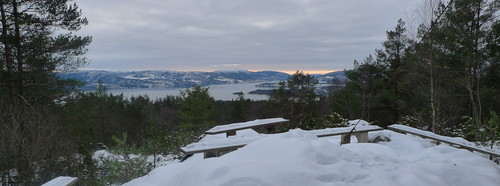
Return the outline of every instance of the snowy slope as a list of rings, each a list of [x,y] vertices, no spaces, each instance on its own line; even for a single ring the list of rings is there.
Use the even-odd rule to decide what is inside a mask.
[[[468,151],[454,148],[444,144],[436,145],[429,140],[385,130],[370,133],[370,139],[385,139],[385,141],[374,143],[339,145],[340,137],[317,138],[311,133],[296,129],[283,134],[273,135],[257,140],[238,150],[217,158],[202,159],[201,155],[196,155],[183,162],[170,164],[166,166],[156,168],[146,176],[133,180],[125,185],[181,185],[228,186],[234,185],[243,186],[272,186],[343,185],[413,185],[417,186],[426,185],[465,185],[498,186],[500,182],[500,166],[489,160]],[[220,139],[224,135],[214,135],[205,137],[204,141]],[[252,136],[252,132],[244,132],[245,136]]]

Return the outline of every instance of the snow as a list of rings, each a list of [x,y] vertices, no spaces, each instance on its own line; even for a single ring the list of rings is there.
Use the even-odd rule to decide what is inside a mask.
[[[64,186],[68,185],[77,180],[77,178],[75,177],[60,176],[60,177],[55,178],[48,182],[42,185],[43,186]]]
[[[237,150],[220,157],[204,159],[197,154],[183,162],[175,162],[152,170],[148,175],[133,180],[125,185],[187,185],[224,186],[237,185],[241,186],[252,185],[269,186],[338,185],[344,186],[359,185],[407,185],[411,186],[430,185],[467,185],[498,186],[500,182],[500,166],[487,159],[465,150],[455,148],[445,144],[436,145],[429,140],[411,135],[407,135],[385,130],[369,133],[369,139],[380,141],[376,143],[353,143],[340,146],[340,136],[318,138],[313,133],[297,129],[285,133],[263,137]],[[225,135],[208,135],[200,141],[207,143],[213,140],[222,140]],[[248,137],[259,135],[249,130],[236,135]]]
[[[347,123],[351,126],[358,124],[358,126],[367,126],[371,124],[371,123],[368,122],[364,120],[358,119],[354,120],[347,121],[349,122]]]
[[[459,144],[471,146],[475,146],[475,144],[464,139],[459,137],[450,137],[446,136],[438,135],[429,131],[425,131],[411,127],[403,125],[397,124],[393,124],[395,125],[391,125],[390,127],[407,131],[418,134],[428,136],[447,141],[451,141]]]
[[[493,154],[500,154],[500,152],[492,150],[492,149],[485,148],[481,146],[477,146],[477,145],[462,138],[458,137],[451,137],[439,135],[428,131],[425,131],[407,126],[403,125],[396,124],[389,126],[389,128],[404,131],[422,136],[427,136],[438,140],[444,142],[456,145],[462,145],[460,146],[471,148],[476,150],[477,151],[481,151]]]
[[[260,139],[268,136],[273,134],[260,134],[251,129],[247,129],[243,130],[237,131],[237,135],[228,137],[224,134],[210,135],[205,136],[200,142],[190,144],[186,146],[181,148],[185,152],[193,152],[202,150],[207,149],[214,149],[229,146],[243,146],[247,144]],[[316,136],[322,136],[330,134],[347,133],[351,131],[353,127],[344,127],[340,128],[330,128],[319,130],[304,131]],[[355,131],[366,130],[376,130],[381,128],[377,126],[357,126]]]
[[[181,148],[184,152],[191,151],[197,151],[209,148],[211,149],[223,147],[228,146],[236,146],[245,145],[252,142],[267,136],[268,135],[262,134],[256,134],[252,136],[244,136],[238,135],[234,136],[230,136],[226,138],[225,134],[223,134],[223,139],[221,134],[219,134],[216,139],[210,140],[204,140],[196,143],[190,144],[186,146]],[[251,129],[244,130],[249,132],[252,131],[255,133],[257,133]]]
[[[284,122],[288,121],[288,120],[281,118],[270,118],[268,119],[259,119],[252,121],[236,123],[231,124],[223,125],[216,126],[207,131],[206,133],[210,134],[223,132],[230,130],[234,130],[241,129],[249,128],[259,126],[273,123]]]
[[[99,166],[101,166],[107,161],[118,161],[122,162],[126,159],[123,155],[115,154],[112,153],[107,150],[99,150],[93,153],[93,160],[95,160]],[[156,157],[156,166],[161,166],[169,164],[173,162],[177,161],[179,160],[175,159],[176,156],[171,154],[167,155],[157,154]],[[155,161],[155,157],[152,155],[147,155],[149,156],[144,156],[145,157],[147,162],[151,164]],[[140,155],[135,154],[128,154],[128,158],[134,159],[144,157]]]
[[[342,127],[338,128],[331,128],[316,130],[310,131],[306,131],[318,136],[322,136],[330,134],[339,133],[347,133],[351,131],[353,127]],[[359,125],[361,126],[356,126],[355,130],[354,131],[370,130],[374,130],[383,129],[377,126]]]

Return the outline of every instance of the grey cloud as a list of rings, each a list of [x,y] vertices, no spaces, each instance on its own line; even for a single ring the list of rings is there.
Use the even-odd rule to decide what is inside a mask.
[[[385,31],[393,28],[399,18],[405,18],[405,12],[411,12],[416,1],[386,0],[229,0],[170,0],[166,1],[150,0],[84,0],[77,3],[91,23],[80,33],[94,36],[88,56],[92,61],[87,68],[122,69],[221,70],[218,68],[230,68],[276,70],[311,70],[351,68],[353,59],[362,60],[376,48],[380,48],[380,44],[385,38]]]

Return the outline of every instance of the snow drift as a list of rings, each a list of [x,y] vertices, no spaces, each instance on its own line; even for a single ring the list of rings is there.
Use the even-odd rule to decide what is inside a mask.
[[[217,158],[203,159],[200,153],[183,162],[170,164],[166,166],[156,168],[147,175],[133,180],[125,185],[181,185],[229,186],[233,185],[244,186],[265,186],[346,185],[413,185],[417,186],[426,185],[464,185],[498,186],[500,182],[500,166],[487,159],[468,151],[454,148],[444,144],[436,145],[429,140],[385,130],[370,133],[370,139],[378,138],[379,143],[356,143],[339,146],[340,137],[319,138],[299,129],[295,129],[283,134],[271,135],[253,142],[238,150]],[[218,134],[218,136],[208,136],[205,140],[226,137]],[[252,132],[243,132],[246,136],[251,136]]]

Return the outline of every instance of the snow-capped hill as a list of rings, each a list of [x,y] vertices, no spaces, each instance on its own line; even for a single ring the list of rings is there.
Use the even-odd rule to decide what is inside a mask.
[[[271,71],[252,72],[240,70],[238,71],[226,71],[204,72],[191,72],[169,71],[157,71],[149,70],[147,71],[119,72],[101,71],[83,71],[59,74],[61,75],[59,76],[65,79],[73,78],[86,83],[85,89],[95,89],[98,84],[98,80],[102,80],[106,87],[111,88],[183,88],[190,87],[196,84],[203,86],[221,84],[248,83],[285,80],[290,76],[284,73]]]
[[[317,76],[314,77],[319,81],[320,85],[322,83],[327,84],[331,84],[331,83],[335,84],[339,84],[346,81],[347,79],[347,78],[344,71],[335,71],[337,72],[333,72]]]

